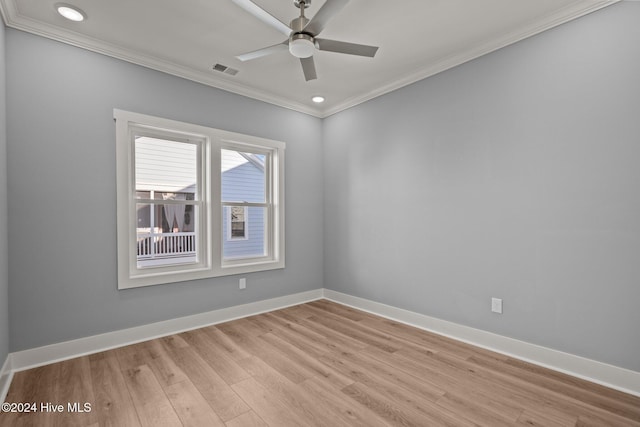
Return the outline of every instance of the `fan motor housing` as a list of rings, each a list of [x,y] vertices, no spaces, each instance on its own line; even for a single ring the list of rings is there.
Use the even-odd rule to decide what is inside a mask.
[[[294,33],[302,33],[309,21],[310,20],[303,16],[293,19],[290,23],[290,27]]]

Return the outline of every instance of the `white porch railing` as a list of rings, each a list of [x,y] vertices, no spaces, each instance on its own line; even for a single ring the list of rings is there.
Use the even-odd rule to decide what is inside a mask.
[[[196,253],[196,243],[195,232],[162,233],[140,232],[137,235],[137,256],[138,260],[145,260],[167,258],[175,257],[194,256]]]

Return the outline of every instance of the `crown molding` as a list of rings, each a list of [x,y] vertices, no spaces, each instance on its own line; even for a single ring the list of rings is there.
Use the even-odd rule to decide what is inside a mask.
[[[317,117],[321,115],[319,111],[304,104],[299,103],[271,93],[248,86],[235,83],[221,77],[186,67],[158,57],[147,55],[69,30],[31,19],[18,13],[15,0],[0,0],[0,10],[6,26],[54,40],[90,51],[108,56],[141,66],[230,92]]]
[[[373,91],[351,98],[332,108],[323,111],[322,118],[328,117],[339,112],[401,88],[480,57],[578,18],[586,15],[618,2],[622,0],[612,0],[590,1],[578,0],[553,14],[546,17],[542,20],[537,20],[522,28],[501,37],[482,42],[462,52],[443,58],[435,63],[407,75],[386,85],[380,87]]]
[[[366,93],[352,97],[330,108],[315,108],[257,88],[232,82],[222,77],[191,69],[160,58],[146,55],[84,35],[27,18],[19,14],[14,0],[0,0],[0,12],[7,26],[122,60],[206,85],[320,118],[325,118],[337,113],[459,65],[598,10],[618,2],[622,0],[578,0],[558,11],[504,36],[484,41],[461,52],[454,54]]]

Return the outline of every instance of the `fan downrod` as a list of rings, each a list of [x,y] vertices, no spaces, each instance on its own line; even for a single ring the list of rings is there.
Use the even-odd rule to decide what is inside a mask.
[[[295,34],[304,33],[305,28],[309,22],[309,19],[305,17],[304,12],[305,9],[310,6],[312,0],[294,0],[294,5],[300,9],[300,17],[293,19],[290,23],[290,28],[292,29],[294,36]]]

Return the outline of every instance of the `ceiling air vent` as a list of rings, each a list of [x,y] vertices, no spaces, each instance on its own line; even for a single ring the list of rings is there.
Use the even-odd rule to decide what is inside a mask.
[[[227,74],[232,75],[236,75],[238,71],[239,70],[234,69],[218,63],[213,66],[213,70]]]

